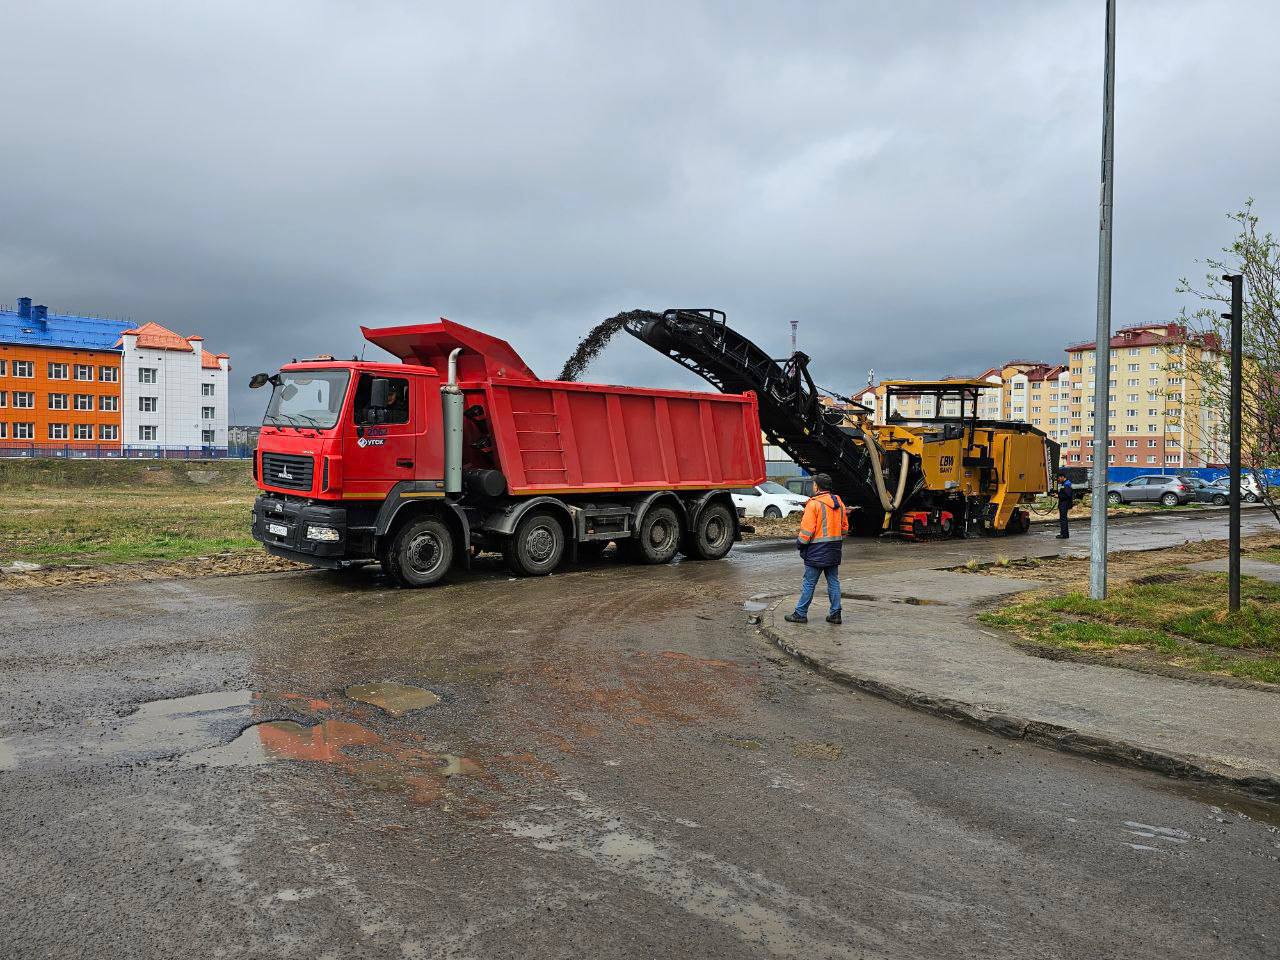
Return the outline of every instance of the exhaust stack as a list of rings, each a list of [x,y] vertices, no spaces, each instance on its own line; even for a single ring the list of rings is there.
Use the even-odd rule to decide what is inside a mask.
[[[460,494],[462,490],[462,458],[464,398],[457,382],[457,359],[462,350],[460,346],[450,352],[448,360],[448,381],[441,386],[442,416],[444,448],[444,489],[447,494]]]

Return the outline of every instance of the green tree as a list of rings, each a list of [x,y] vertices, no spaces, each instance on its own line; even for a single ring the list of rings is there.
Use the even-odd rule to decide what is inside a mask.
[[[1230,407],[1230,384],[1228,356],[1231,341],[1229,321],[1221,315],[1230,308],[1230,285],[1220,278],[1225,274],[1240,274],[1244,276],[1243,313],[1242,465],[1246,473],[1252,475],[1263,495],[1263,501],[1280,523],[1280,485],[1268,488],[1262,470],[1280,467],[1280,241],[1262,227],[1251,197],[1240,211],[1228,214],[1238,233],[1219,255],[1201,261],[1207,269],[1203,286],[1181,278],[1175,291],[1198,300],[1198,307],[1180,309],[1180,320],[1193,332],[1218,339],[1222,353],[1183,351],[1175,371],[1199,384],[1213,424],[1210,444],[1226,454]]]

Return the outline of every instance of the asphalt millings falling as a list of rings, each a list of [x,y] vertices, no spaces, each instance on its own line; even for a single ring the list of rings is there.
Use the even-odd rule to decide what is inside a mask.
[[[617,314],[599,323],[588,332],[564,365],[558,379],[562,381],[576,381],[590,364],[617,334],[621,332],[628,320],[635,318],[646,318],[653,315],[648,311],[634,310]]]

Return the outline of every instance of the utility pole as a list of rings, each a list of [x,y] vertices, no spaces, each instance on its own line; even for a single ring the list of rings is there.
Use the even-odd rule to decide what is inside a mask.
[[[1106,0],[1102,158],[1101,162],[1100,221],[1097,295],[1097,324],[1095,348],[1095,378],[1092,495],[1090,539],[1091,562],[1090,573],[1090,596],[1099,601],[1107,596],[1107,484],[1110,428],[1109,423],[1113,180],[1114,142],[1114,77],[1116,0]]]
[[[1241,498],[1243,482],[1241,457],[1242,437],[1242,318],[1243,276],[1238,273],[1221,276],[1231,284],[1231,311],[1221,316],[1230,320],[1231,334],[1230,379],[1230,428],[1229,557],[1229,612],[1238,612],[1241,604]]]

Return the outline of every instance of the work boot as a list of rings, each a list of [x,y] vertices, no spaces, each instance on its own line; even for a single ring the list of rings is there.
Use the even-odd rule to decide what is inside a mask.
[[[1060,534],[1055,537],[1055,539],[1069,539],[1069,535],[1062,535]]]
[[[827,623],[834,624],[842,624],[842,616],[841,611],[838,610],[831,613],[825,618]]]
[[[789,613],[784,616],[784,620],[791,623],[802,624],[807,624],[808,620],[806,616],[801,616],[794,613]]]

